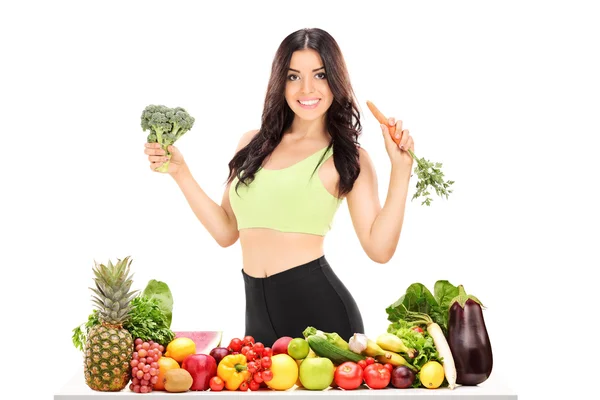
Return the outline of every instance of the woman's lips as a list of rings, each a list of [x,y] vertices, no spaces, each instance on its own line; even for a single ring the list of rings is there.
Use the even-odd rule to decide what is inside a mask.
[[[306,109],[312,109],[316,108],[319,104],[320,103],[320,99],[313,99],[309,100],[298,100],[298,102],[301,108]]]

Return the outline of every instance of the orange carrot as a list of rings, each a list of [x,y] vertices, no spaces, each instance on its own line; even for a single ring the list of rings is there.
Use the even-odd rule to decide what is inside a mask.
[[[380,123],[380,124],[384,124],[388,126],[389,132],[392,138],[396,144],[399,144],[400,140],[400,138],[396,138],[395,136],[396,126],[389,126],[388,121],[388,120],[371,101],[367,101],[367,105],[370,110],[375,117]]]

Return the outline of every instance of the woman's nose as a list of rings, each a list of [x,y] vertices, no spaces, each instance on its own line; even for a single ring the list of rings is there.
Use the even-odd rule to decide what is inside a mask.
[[[314,91],[314,87],[313,83],[311,79],[305,79],[303,82],[302,88],[304,93],[309,94],[307,93],[311,93]]]

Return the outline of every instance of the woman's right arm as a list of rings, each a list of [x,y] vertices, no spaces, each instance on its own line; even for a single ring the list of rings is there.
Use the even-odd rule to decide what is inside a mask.
[[[192,210],[198,219],[220,246],[225,247],[231,246],[237,241],[239,234],[237,227],[237,222],[229,201],[229,191],[230,183],[226,186],[220,206],[209,197],[195,180],[177,147],[171,146],[170,151],[172,153],[168,172],[173,178],[181,190]],[[164,151],[159,148],[146,149],[153,171],[163,163]],[[244,134],[238,144],[236,152],[245,147],[258,131],[254,130]]]

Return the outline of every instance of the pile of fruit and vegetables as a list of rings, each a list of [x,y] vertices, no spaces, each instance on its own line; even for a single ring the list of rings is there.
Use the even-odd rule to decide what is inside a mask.
[[[131,257],[105,264],[95,263],[92,301],[95,305],[86,322],[73,329],[73,344],[84,353],[83,369],[86,385],[97,391],[118,391],[127,390],[139,393],[162,391],[177,393],[192,391],[327,390],[449,388],[478,385],[488,379],[492,369],[492,351],[482,312],[483,306],[475,296],[467,295],[462,285],[456,286],[445,280],[435,282],[433,295],[421,282],[410,285],[398,300],[386,308],[389,324],[387,331],[371,338],[359,332],[347,339],[334,332],[325,332],[313,326],[306,327],[301,337],[280,337],[273,343],[260,343],[250,336],[235,337],[225,344],[220,331],[171,331],[173,296],[166,282],[150,280],[143,291],[132,290]]]

